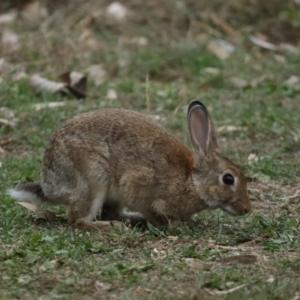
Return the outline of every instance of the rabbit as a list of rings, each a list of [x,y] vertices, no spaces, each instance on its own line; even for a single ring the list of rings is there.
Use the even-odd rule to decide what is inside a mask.
[[[188,106],[187,119],[189,136],[194,151],[169,134],[163,126],[159,124],[151,117],[138,112],[120,108],[107,108],[80,114],[63,123],[53,135],[43,157],[40,175],[40,183],[22,183],[9,191],[10,196],[18,200],[51,205],[66,205],[69,209],[68,224],[86,230],[93,228],[103,228],[107,221],[93,221],[104,205],[119,211],[121,217],[138,218],[162,227],[173,221],[187,221],[195,214],[207,208],[220,208],[232,216],[241,216],[251,211],[251,202],[247,193],[247,182],[240,168],[228,159],[218,153],[216,137],[214,127],[206,107],[200,101],[194,100]]]

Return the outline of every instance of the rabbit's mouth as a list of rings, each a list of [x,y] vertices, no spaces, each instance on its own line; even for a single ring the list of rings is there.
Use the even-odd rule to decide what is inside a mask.
[[[221,206],[220,208],[225,212],[232,216],[237,216],[237,213],[229,206]]]

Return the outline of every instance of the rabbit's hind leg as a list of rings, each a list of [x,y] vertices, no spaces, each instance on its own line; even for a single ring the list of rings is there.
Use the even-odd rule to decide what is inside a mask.
[[[85,230],[90,230],[98,228],[106,228],[111,222],[100,221],[92,222],[98,214],[99,210],[101,210],[107,195],[107,186],[102,186],[98,188],[96,193],[88,192],[85,198],[81,193],[80,198],[76,201],[72,201],[69,207],[69,219],[68,221],[69,225],[78,228]]]

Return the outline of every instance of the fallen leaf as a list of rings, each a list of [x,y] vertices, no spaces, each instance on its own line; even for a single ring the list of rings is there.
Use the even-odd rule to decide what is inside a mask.
[[[217,128],[217,132],[232,132],[239,131],[243,131],[246,129],[243,127],[237,127],[233,125],[225,125]]]
[[[0,75],[6,75],[13,71],[13,66],[9,63],[3,58],[1,58],[0,61]]]
[[[266,281],[268,283],[273,283],[275,281],[275,277],[271,275]]]
[[[51,81],[42,77],[39,75],[32,75],[30,78],[30,84],[33,88],[37,90],[42,91],[53,93],[63,92],[66,93],[67,91],[66,86],[68,85],[65,83]]]
[[[147,38],[142,36],[138,37],[128,38],[123,36],[119,38],[119,45],[123,46],[124,45],[136,45],[142,47],[149,45],[147,44],[149,43]]]
[[[299,48],[291,44],[286,43],[283,43],[279,44],[279,49],[285,51],[295,54],[298,54],[300,50]]]
[[[220,59],[227,59],[234,50],[234,46],[231,44],[223,40],[213,40],[215,41],[210,41],[207,46],[207,48],[210,52],[214,54]]]
[[[72,71],[74,72],[67,72],[61,75],[60,78],[63,83],[65,83],[67,88],[79,99],[84,98],[86,97],[87,87],[87,79],[85,75],[81,73]]]
[[[66,105],[66,102],[48,102],[46,103],[38,103],[33,105],[33,108],[37,111],[39,111],[46,108],[51,108],[62,107]]]
[[[249,35],[249,39],[257,46],[266,50],[275,51],[279,50],[277,46],[273,44],[263,40],[255,36],[251,35],[250,37]]]
[[[273,55],[275,56],[273,56],[276,61],[282,63],[286,63],[286,58],[284,56],[276,54]]]
[[[178,236],[167,236],[166,238],[173,241],[177,241],[178,240]]]
[[[257,155],[253,153],[250,153],[248,157],[248,161],[250,161],[257,162],[259,159]]]
[[[12,129],[15,125],[15,123],[11,121],[4,119],[0,118],[0,126],[11,127]]]
[[[15,11],[10,11],[12,12],[1,14],[0,17],[0,25],[8,25],[13,23],[14,22],[15,22],[17,16],[17,12]]]
[[[297,76],[294,75],[292,76],[284,82],[286,85],[291,86],[299,85],[300,81],[300,78]]]
[[[252,283],[247,283],[240,285],[230,289],[226,290],[218,291],[220,290],[210,290],[205,288],[204,291],[206,291],[209,295],[213,296],[217,296],[226,295],[232,293],[241,289],[251,284]]]
[[[282,198],[282,200],[287,201],[290,203],[295,203],[296,205],[297,201],[297,200],[300,196],[300,189],[297,190],[293,193],[295,194]]]
[[[148,39],[145,37],[137,37],[133,38],[131,42],[134,44],[136,44],[138,46],[147,46],[148,44]]]
[[[57,82],[49,80],[38,75],[32,75],[30,78],[30,85],[35,89],[39,91],[43,91],[51,93],[55,93],[70,94],[67,92],[71,92],[77,99],[81,99],[86,97],[87,82],[87,78],[82,73],[76,72],[68,72],[61,75],[60,78],[62,82]]]
[[[3,46],[12,51],[17,51],[21,48],[19,40],[19,36],[10,29],[7,29],[2,32],[2,42]]]
[[[99,49],[99,42],[94,36],[94,34],[92,30],[90,29],[84,29],[82,33],[79,37],[79,42],[80,44],[84,44],[85,49],[87,49],[95,51],[95,50]],[[86,54],[88,54],[87,52]]]
[[[44,210],[37,206],[33,204],[25,202],[17,202],[17,203],[26,208],[30,211],[37,215],[40,218],[52,223],[57,221],[57,219],[56,215],[52,212],[48,210]]]
[[[101,65],[92,65],[86,69],[86,73],[87,72],[89,77],[95,84],[97,86],[101,85],[104,81],[106,74],[106,72]]]
[[[3,116],[5,118],[9,119],[13,119],[15,116],[14,112],[10,109],[7,107],[0,107],[0,112],[1,116]]]
[[[113,89],[109,89],[107,93],[106,98],[109,100],[116,100],[118,97],[117,92]]]
[[[121,21],[125,19],[127,17],[128,13],[128,9],[122,4],[118,2],[114,2],[107,6],[106,11],[107,15],[119,21]]]
[[[113,285],[109,283],[104,283],[97,280],[95,282],[95,287],[97,291],[101,291],[101,293],[104,292],[108,291],[112,289]]]
[[[206,73],[214,75],[219,75],[221,71],[219,71],[221,70],[217,68],[207,67],[208,68],[204,68],[203,71]]]

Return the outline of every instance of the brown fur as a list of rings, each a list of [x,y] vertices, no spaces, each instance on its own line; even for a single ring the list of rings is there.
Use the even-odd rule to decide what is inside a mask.
[[[111,203],[113,208],[117,210],[125,207],[132,211],[142,214],[145,219],[159,225],[167,224],[171,220],[187,220],[194,214],[210,206],[224,207],[229,205],[238,214],[242,215],[251,209],[251,204],[247,194],[246,181],[240,170],[230,161],[219,156],[215,149],[217,145],[212,123],[206,128],[210,128],[207,148],[209,152],[206,157],[195,145],[196,156],[182,143],[167,133],[165,129],[148,116],[135,112],[123,109],[103,109],[79,115],[62,124],[52,137],[44,156],[41,168],[41,188],[44,194],[42,200],[48,203],[68,205],[70,211],[69,224],[81,227],[85,229],[90,228],[88,224],[103,205]],[[238,180],[238,186],[230,187],[220,183],[219,177],[226,170],[230,171]],[[205,109],[206,122],[211,122]],[[196,125],[192,124],[190,131]]]

